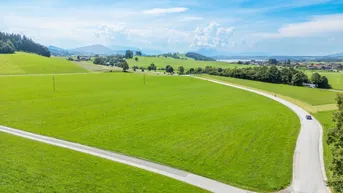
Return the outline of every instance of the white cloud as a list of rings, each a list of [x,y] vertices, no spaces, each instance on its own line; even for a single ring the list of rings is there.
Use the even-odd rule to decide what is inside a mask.
[[[151,15],[158,15],[160,14],[175,13],[185,12],[189,9],[187,8],[181,7],[178,7],[174,8],[165,8],[167,9],[160,8],[156,8],[148,10],[143,11],[144,14]]]
[[[231,39],[234,29],[234,27],[225,28],[220,26],[221,25],[215,22],[213,22],[208,26],[203,28],[199,27],[197,27],[194,33],[195,33],[191,47],[220,47],[224,48],[229,47],[233,47],[236,45]]]
[[[204,20],[204,18],[192,16],[187,16],[189,17],[185,17],[181,20],[184,21],[193,21]]]
[[[255,35],[265,38],[272,38],[295,37],[306,37],[325,36],[330,33],[343,32],[343,14],[334,14],[336,15],[331,15],[317,16],[313,17],[311,21],[304,22],[300,23],[289,24],[282,27],[275,33],[261,33]]]

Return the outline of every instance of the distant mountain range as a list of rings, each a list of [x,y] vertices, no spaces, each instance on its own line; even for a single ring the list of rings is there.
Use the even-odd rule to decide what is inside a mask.
[[[194,52],[220,60],[228,60],[233,59],[238,60],[236,59],[247,60],[268,60],[272,58],[274,58],[278,60],[289,60],[287,59],[300,61],[303,60],[328,60],[332,59],[341,60],[343,59],[343,53],[340,53],[323,56],[286,56],[288,55],[282,56],[274,55],[266,53],[260,52],[231,53],[215,50],[217,49],[209,48],[202,48]]]
[[[62,56],[81,55],[110,55],[121,54],[125,54],[125,51],[131,48],[123,47],[125,46],[121,47],[124,48],[119,50],[114,50],[102,45],[89,45],[91,46],[87,46],[73,49],[65,49],[54,46],[49,46],[48,48],[52,55],[57,56]],[[140,49],[130,49],[134,51],[138,50]]]
[[[272,58],[279,60],[289,60],[287,59],[299,61],[306,60],[343,60],[343,52],[341,53],[332,54],[324,56],[279,56],[271,55],[267,53],[259,52],[233,53],[227,53],[211,48],[202,48],[193,52],[212,58],[219,60],[228,60],[232,59],[239,60],[268,60]],[[149,49],[141,50],[138,48],[127,46],[112,45],[110,48],[102,45],[93,45],[72,49],[65,49],[54,46],[49,46],[48,48],[52,55],[59,56],[84,55],[106,55],[125,54],[125,51],[129,49],[135,51],[139,50],[146,54],[163,54],[163,52],[159,50]]]

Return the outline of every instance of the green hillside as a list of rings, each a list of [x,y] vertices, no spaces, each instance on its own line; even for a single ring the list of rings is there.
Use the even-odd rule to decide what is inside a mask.
[[[34,54],[26,53],[22,52],[18,52],[14,54],[0,54],[0,75],[4,75],[27,74],[41,74],[64,73],[78,73],[87,72],[86,70],[80,67],[75,64],[64,59],[58,58],[52,58],[44,57]]]

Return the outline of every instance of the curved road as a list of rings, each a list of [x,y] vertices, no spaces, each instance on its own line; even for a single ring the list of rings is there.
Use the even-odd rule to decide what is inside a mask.
[[[300,120],[301,124],[301,129],[298,137],[295,151],[294,155],[293,170],[293,176],[292,183],[290,189],[291,193],[330,193],[331,191],[327,186],[326,188],[325,182],[327,179],[324,166],[323,151],[322,141],[323,133],[323,129],[319,122],[314,118],[311,120],[306,120],[306,115],[310,115],[305,110],[294,104],[285,100],[281,99],[269,94],[252,89],[244,87],[209,79],[194,76],[192,77],[196,78],[227,86],[233,87],[244,90],[252,92],[267,97],[276,101],[286,106],[296,113]]]
[[[293,178],[291,187],[281,192],[304,193],[331,193],[330,189],[326,187],[324,182],[326,179],[323,160],[322,135],[322,127],[316,119],[310,121],[305,119],[305,117],[308,113],[299,107],[287,101],[259,91],[239,86],[199,77],[193,77],[200,79],[227,86],[229,86],[248,91],[270,98],[283,104],[296,113],[300,119],[301,123],[301,130],[297,142],[297,144],[294,156],[293,173]],[[244,190],[224,184],[220,182],[184,171],[151,162],[99,149],[79,144],[27,132],[3,126],[0,126],[0,131],[14,135],[73,150],[118,162],[136,167],[163,175],[167,176],[204,189],[212,192],[235,193],[249,193],[250,191]]]

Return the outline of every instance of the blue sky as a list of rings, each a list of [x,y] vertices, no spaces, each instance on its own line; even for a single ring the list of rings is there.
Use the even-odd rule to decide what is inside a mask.
[[[276,55],[324,55],[343,51],[343,0],[214,0],[210,1],[200,0],[168,0],[142,1],[134,0],[128,1],[62,0],[20,0],[1,2],[0,31],[26,34],[44,45],[53,45],[65,48],[72,48],[94,44],[101,44],[114,48],[121,46],[136,47],[142,49],[182,52],[204,48],[215,49],[229,54],[246,53],[264,53]]]

